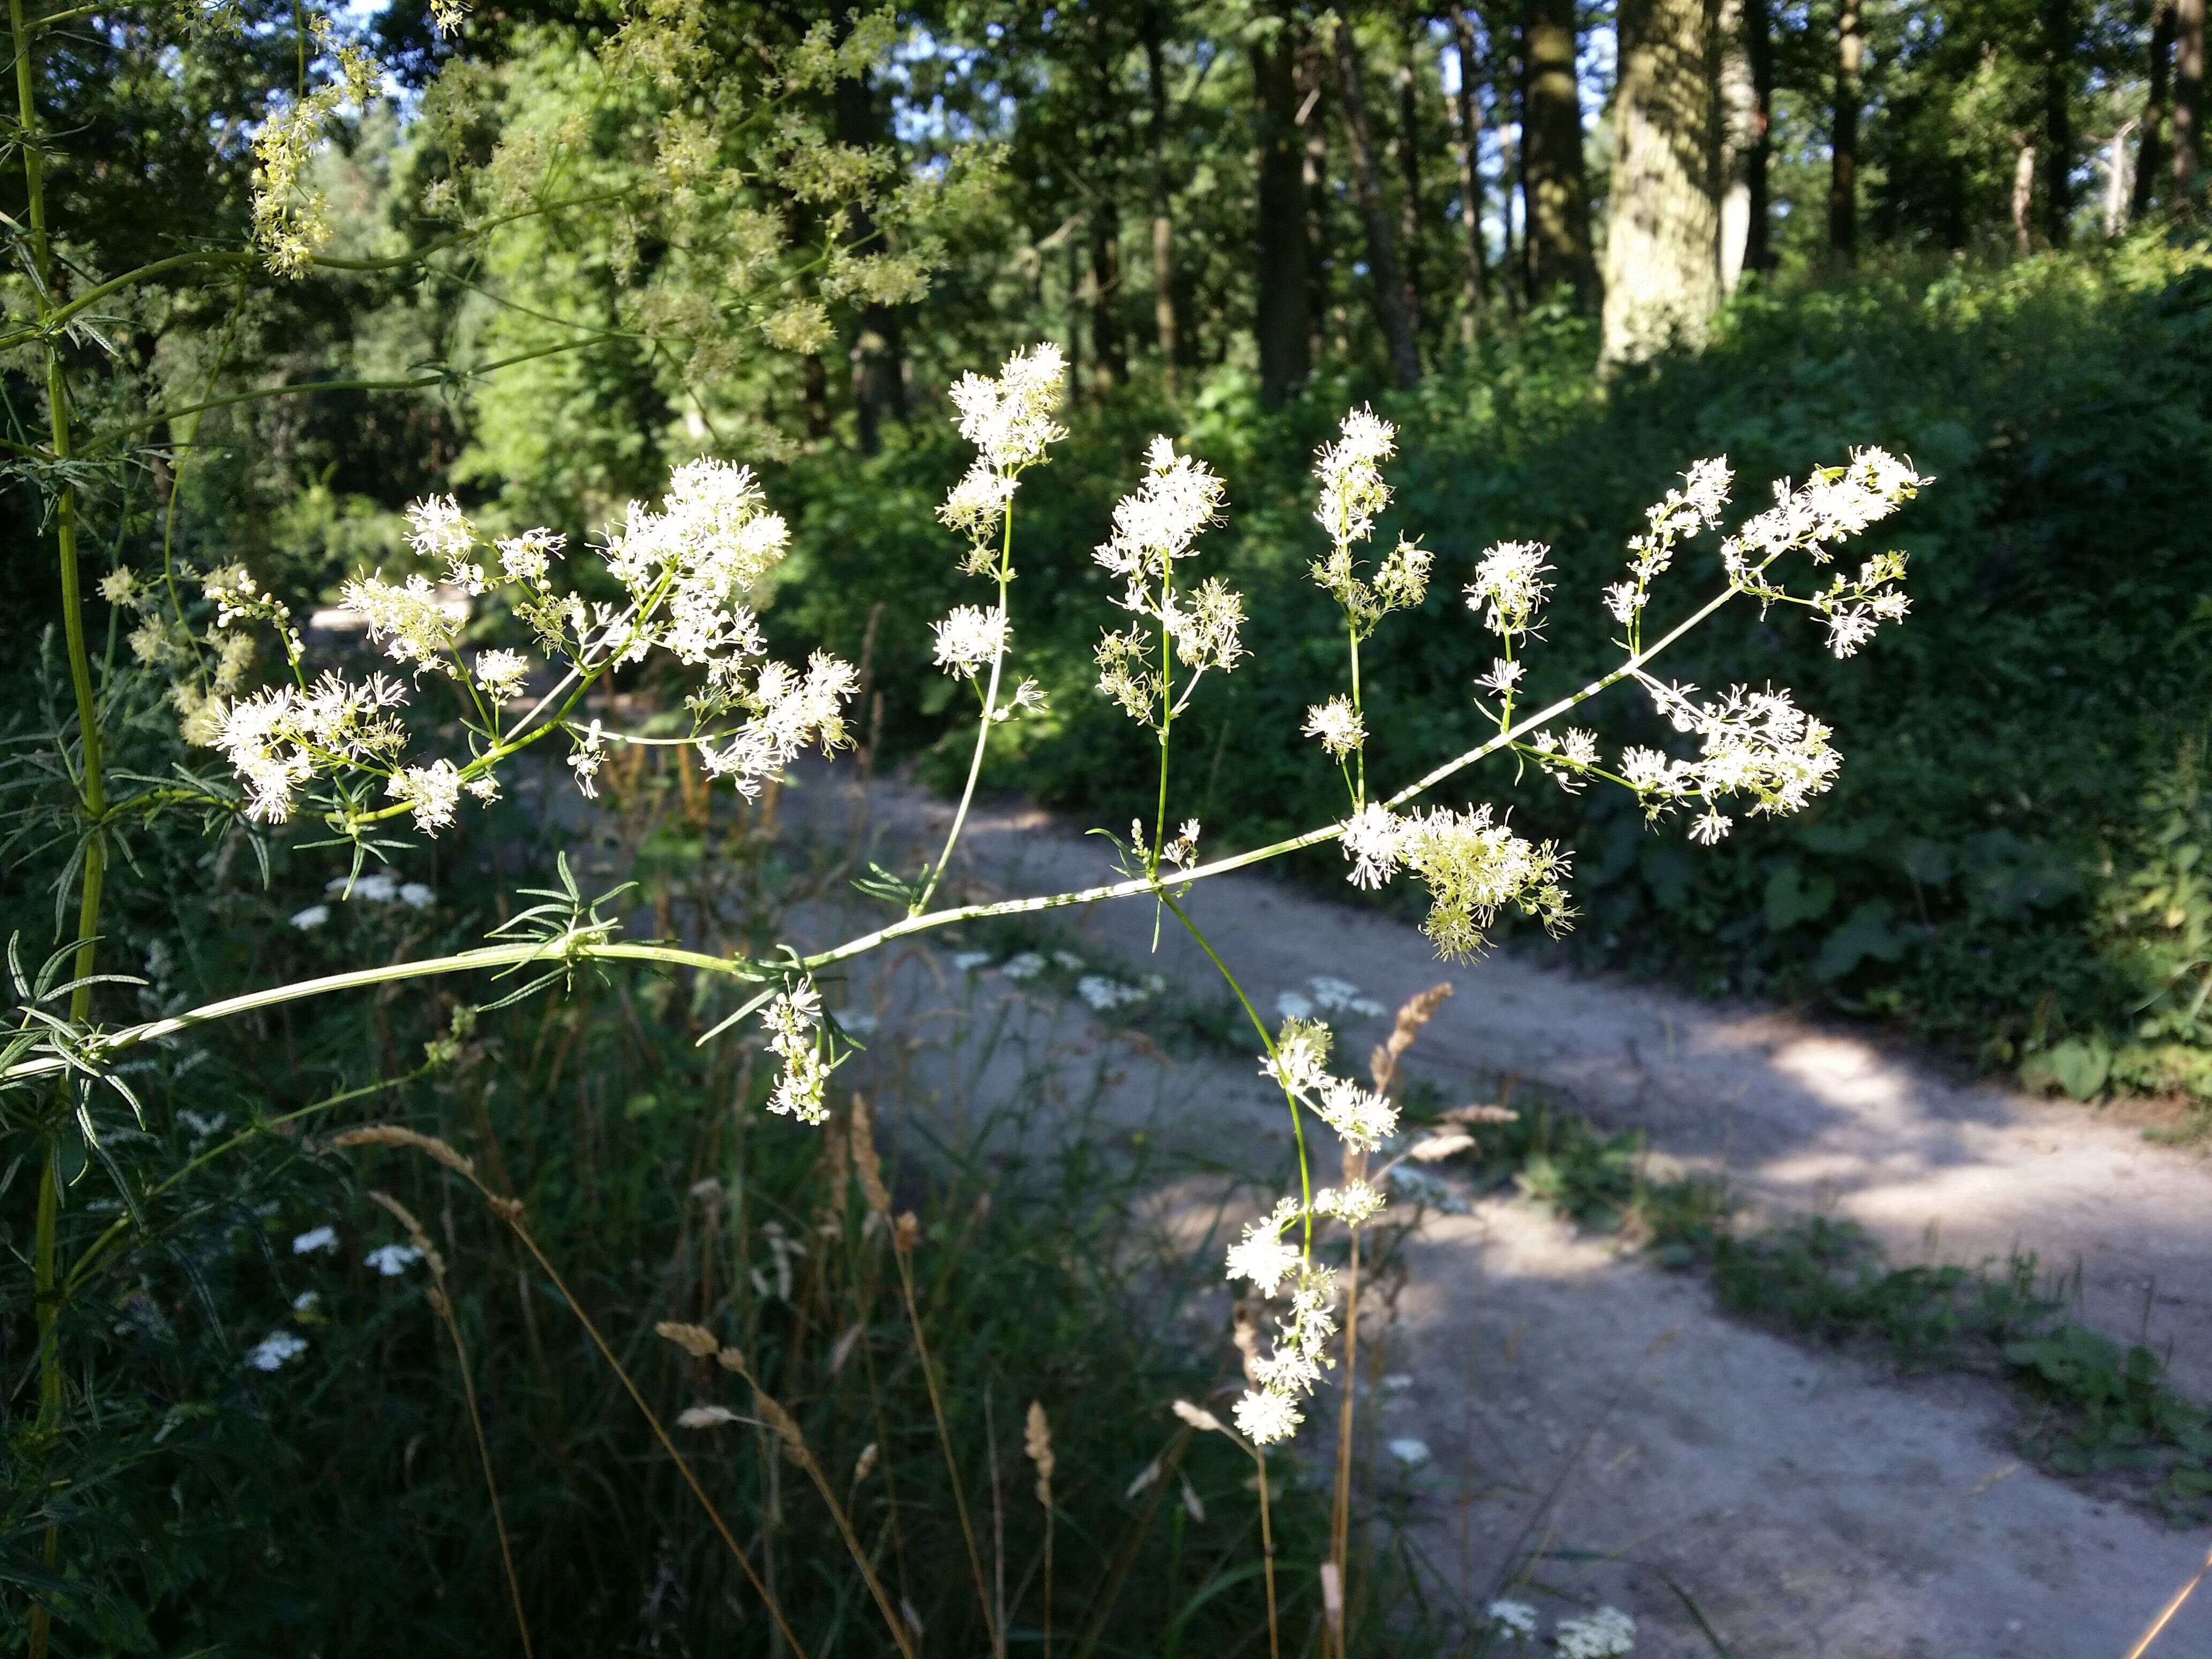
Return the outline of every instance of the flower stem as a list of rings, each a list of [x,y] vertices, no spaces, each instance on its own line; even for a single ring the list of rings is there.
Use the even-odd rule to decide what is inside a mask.
[[[1000,624],[1000,639],[994,657],[977,736],[962,795],[943,850],[921,892],[909,907],[909,918],[921,915],[936,890],[962,830],[975,789],[992,726],[1009,638],[1008,589],[1011,579],[1011,545],[1013,514],[1011,501],[1004,511],[1001,555],[998,571],[997,606]]]

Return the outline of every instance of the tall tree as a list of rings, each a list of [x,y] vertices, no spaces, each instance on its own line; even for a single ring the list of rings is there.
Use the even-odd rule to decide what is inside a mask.
[[[1839,0],[1831,141],[1831,172],[1828,198],[1829,244],[1832,257],[1841,264],[1855,264],[1857,248],[1857,179],[1858,135],[1863,94],[1861,81],[1863,51],[1863,28],[1860,0]]]
[[[2178,21],[2176,0],[2160,0],[2154,11],[2147,78],[2147,93],[2130,204],[2130,218],[2138,220],[2149,211],[2158,179],[2166,167],[2169,119],[2170,76]]]
[[[1639,361],[1671,343],[1701,344],[1719,305],[1720,142],[1717,0],[1619,0],[1620,75],[1613,106],[1613,153],[1605,258],[1601,363],[1608,367]]]
[[[1094,388],[1102,398],[1127,380],[1127,345],[1121,313],[1121,248],[1120,214],[1109,179],[1101,181],[1097,199],[1088,216],[1090,264],[1086,289],[1091,311]]]
[[[1524,24],[1525,85],[1522,154],[1528,279],[1532,297],[1545,295],[1560,283],[1571,284],[1580,302],[1587,305],[1594,283],[1588,189],[1583,155],[1583,137],[1576,70],[1577,38],[1575,0],[1527,0]]]
[[[1387,342],[1394,377],[1401,389],[1417,386],[1420,378],[1415,301],[1405,278],[1381,182],[1374,130],[1364,92],[1360,52],[1349,24],[1340,22],[1333,31],[1334,59],[1342,117],[1358,211],[1364,234],[1376,306]]]
[[[1718,29],[1721,130],[1719,272],[1723,294],[1733,293],[1743,272],[1752,236],[1752,172],[1755,164],[1763,166],[1764,157],[1759,155],[1759,111],[1756,82],[1751,66],[1742,0],[1720,0]]]
[[[1297,65],[1300,43],[1292,19],[1278,11],[1249,43],[1249,52],[1258,106],[1257,284],[1255,324],[1263,404],[1278,406],[1304,385],[1311,370],[1308,231]]]
[[[1401,17],[1395,78],[1399,117],[1392,137],[1401,177],[1399,228],[1402,275],[1417,332],[1421,319],[1421,275],[1419,257],[1424,224],[1419,88],[1415,73],[1421,21],[1409,12]]]
[[[2024,256],[2033,249],[2033,207],[2036,157],[2036,148],[2025,132],[2015,135],[2015,157],[2010,208],[2015,251]]]
[[[2079,43],[2076,19],[2071,0],[2045,0],[2042,19],[2043,81],[2045,111],[2043,157],[2045,237],[2051,247],[2063,247],[2069,239],[2074,206],[2073,183],[2075,149],[2070,116],[2070,98]]]
[[[860,308],[850,353],[850,386],[859,447],[865,455],[879,451],[881,422],[887,415],[903,423],[908,416],[902,325],[896,308],[872,301]],[[836,135],[840,143],[862,149],[878,149],[889,140],[887,116],[876,96],[871,76],[866,74],[838,80],[834,91]],[[865,203],[855,205],[847,215],[847,234],[853,245],[877,251],[881,232]],[[837,27],[841,38],[850,33],[858,15],[858,5],[848,3],[839,11]]]
[[[2192,200],[2200,189],[2203,139],[2206,0],[2175,0],[2176,31],[2172,167],[2177,206]]]
[[[1770,0],[1741,0],[1740,26],[1742,48],[1749,74],[1753,107],[1752,137],[1743,161],[1747,220],[1742,268],[1759,273],[1774,267],[1771,180],[1772,113],[1776,83],[1775,50]]]
[[[1487,303],[1489,279],[1484,225],[1486,195],[1480,161],[1481,114],[1478,87],[1481,64],[1474,26],[1467,6],[1455,4],[1449,8],[1457,69],[1455,105],[1460,144],[1462,213],[1467,246],[1467,281],[1462,325],[1466,337],[1471,343]]]
[[[1170,398],[1176,392],[1182,339],[1175,289],[1171,180],[1166,151],[1169,107],[1164,48],[1164,7],[1161,0],[1153,0],[1146,6],[1142,29],[1150,106],[1147,134],[1150,168],[1152,256],[1156,338],[1164,383]]]

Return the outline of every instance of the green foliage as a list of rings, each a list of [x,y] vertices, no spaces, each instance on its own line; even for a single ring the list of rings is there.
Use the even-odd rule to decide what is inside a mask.
[[[1717,346],[1601,392],[1589,380],[1587,327],[1561,313],[1486,346],[1459,374],[1380,406],[1402,426],[1397,510],[1377,533],[1420,532],[1437,553],[1437,580],[1422,615],[1389,623],[1367,652],[1370,775],[1387,783],[1480,731],[1468,684],[1489,654],[1456,592],[1482,546],[1509,537],[1548,538],[1562,574],[1547,641],[1530,655],[1533,696],[1568,689],[1613,655],[1597,591],[1618,574],[1623,539],[1689,459],[1725,451],[1738,465],[1741,509],[1761,505],[1765,483],[1878,441],[1938,477],[1888,539],[1911,555],[1914,617],[1845,665],[1790,617],[1729,617],[1663,664],[1664,673],[1710,686],[1723,674],[1788,685],[1834,728],[1846,765],[1834,793],[1796,821],[1747,823],[1713,850],[1647,830],[1625,798],[1560,799],[1548,784],[1495,767],[1470,783],[1577,848],[1577,948],[1589,960],[1680,976],[1707,989],[1796,998],[1874,1018],[2044,1086],[2211,1093],[2203,764],[2212,665],[2203,483],[2212,456],[2212,261],[2148,237],[2111,252],[1742,297]],[[1299,728],[1304,705],[1341,688],[1325,600],[1304,575],[1318,544],[1306,465],[1352,391],[1326,385],[1279,416],[1262,416],[1248,380],[1222,374],[1192,400],[1183,439],[1231,480],[1231,521],[1208,538],[1208,562],[1248,593],[1256,654],[1182,719],[1170,814],[1202,817],[1213,848],[1252,844],[1337,815],[1340,785]],[[1127,402],[1075,420],[1075,435],[1024,490],[1013,611],[1019,667],[1045,681],[1054,712],[994,749],[999,776],[1109,823],[1133,811],[1144,742],[1090,690],[1089,655],[1107,585],[1087,558],[1148,431],[1176,417]],[[948,548],[925,514],[957,469],[950,443],[927,428],[866,473],[799,463],[776,484],[799,531],[779,626],[851,650],[865,629],[866,601],[896,592],[889,614],[937,614],[959,591]],[[884,683],[927,687],[920,629],[888,628],[878,647]],[[1652,741],[1651,726],[1618,695],[1595,709],[1608,739]],[[1717,574],[1697,549],[1668,578],[1681,605]],[[1342,893],[1334,852],[1307,859],[1306,874]],[[920,721],[892,737],[917,743],[936,728]]]

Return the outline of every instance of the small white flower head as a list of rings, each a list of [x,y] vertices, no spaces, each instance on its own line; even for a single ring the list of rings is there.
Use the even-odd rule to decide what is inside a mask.
[[[451,656],[466,617],[466,606],[448,602],[438,595],[427,578],[418,574],[402,585],[390,584],[375,576],[349,580],[341,589],[343,605],[364,617],[370,641],[382,645],[386,653],[394,663],[411,668],[417,676],[426,670],[448,673],[455,672]]]
[[[579,790],[586,799],[597,799],[596,779],[604,763],[605,742],[602,721],[594,718],[582,733],[570,732],[574,744],[566,763],[573,770]]]
[[[1494,659],[1492,670],[1474,681],[1477,689],[1487,690],[1502,698],[1510,698],[1526,673],[1525,664],[1516,660],[1500,658]]]
[[[447,580],[472,596],[483,593],[488,586],[483,568],[468,558],[476,545],[476,532],[452,495],[427,497],[410,504],[406,510],[410,546],[418,556],[442,563]]]
[[[1538,1611],[1533,1605],[1509,1600],[1494,1600],[1487,1605],[1486,1614],[1499,1628],[1516,1639],[1535,1635],[1538,1624]]]
[[[1625,625],[1630,623],[1645,606],[1649,596],[1633,581],[1623,581],[1607,586],[1604,591],[1604,602],[1607,609],[1616,621]]]
[[[1316,1003],[1310,996],[1297,990],[1285,990],[1277,994],[1274,1004],[1278,1016],[1285,1019],[1309,1019],[1316,1013]]]
[[[406,908],[418,909],[428,908],[435,902],[435,890],[426,884],[416,881],[401,884],[397,892],[397,898]]]
[[[975,973],[989,967],[993,960],[991,954],[984,951],[956,951],[951,959],[954,968],[962,973]]]
[[[1217,576],[1204,579],[1185,594],[1170,596],[1162,612],[1163,623],[1183,666],[1200,671],[1216,667],[1229,672],[1242,658],[1241,631],[1244,619],[1243,599]]]
[[[331,913],[328,904],[318,903],[307,907],[294,914],[289,919],[289,925],[297,930],[307,932],[320,928],[328,922]]]
[[[1502,542],[1487,550],[1479,560],[1474,580],[1464,589],[1468,607],[1483,617],[1485,626],[1501,635],[1528,632],[1534,628],[1551,586],[1545,579],[1552,568],[1546,562],[1548,546],[1534,542]]]
[[[1239,1242],[1228,1249],[1226,1275],[1232,1282],[1240,1279],[1249,1282],[1261,1295],[1273,1296],[1284,1281],[1295,1274],[1301,1260],[1300,1249],[1285,1241],[1281,1235],[1300,1218],[1297,1200],[1285,1197],[1272,1213],[1248,1224]]]
[[[1187,869],[1195,865],[1201,831],[1200,822],[1195,818],[1188,818],[1182,823],[1175,837],[1168,841],[1161,850],[1161,859],[1165,864],[1179,869]]]
[[[1334,1218],[1351,1228],[1365,1225],[1385,1207],[1385,1196],[1365,1181],[1354,1180],[1339,1188],[1324,1188],[1316,1194],[1313,1208],[1316,1215]]]
[[[134,573],[126,568],[117,568],[101,579],[98,590],[104,601],[120,609],[138,609],[147,603],[150,596],[148,590],[138,581]]]
[[[548,529],[536,528],[511,538],[501,539],[495,544],[503,575],[509,581],[521,582],[541,590],[549,585],[551,562],[563,554],[566,537]]]
[[[325,1224],[295,1236],[291,1243],[295,1255],[303,1255],[333,1252],[337,1247],[338,1237],[335,1227]]]
[[[970,678],[998,658],[1007,644],[1010,632],[1006,615],[1000,609],[963,605],[957,608],[934,626],[936,665],[957,678]]]
[[[475,672],[478,689],[498,708],[521,694],[530,670],[529,659],[518,651],[501,648],[481,652],[476,659]]]
[[[422,1259],[422,1252],[412,1245],[392,1243],[380,1247],[364,1257],[364,1264],[372,1267],[382,1277],[395,1278],[403,1276],[408,1267]]]
[[[827,1120],[824,1096],[829,1069],[820,1050],[821,998],[811,983],[803,983],[778,993],[767,1005],[761,1018],[769,1036],[768,1048],[783,1062],[783,1072],[768,1104],[769,1111],[814,1125]]]
[[[1554,1632],[1554,1643],[1560,1659],[1625,1659],[1632,1653],[1636,1627],[1633,1619],[1616,1608],[1605,1607],[1584,1617],[1560,1621]]]
[[[1263,1446],[1291,1438],[1301,1424],[1304,1417],[1291,1396],[1270,1390],[1248,1390],[1234,1407],[1234,1418],[1239,1430],[1254,1445]]]
[[[1145,988],[1100,975],[1086,975],[1079,979],[1075,988],[1079,996],[1095,1012],[1106,1012],[1145,1000],[1149,994]]]
[[[307,1351],[308,1345],[305,1339],[292,1332],[276,1331],[266,1336],[246,1354],[246,1362],[251,1368],[264,1372],[273,1372],[283,1368]]]
[[[1001,966],[1000,972],[1009,981],[1024,981],[1037,977],[1046,967],[1046,960],[1042,954],[1033,951],[1023,951],[1011,957]]]
[[[1174,562],[1191,556],[1198,534],[1218,520],[1224,492],[1224,482],[1199,459],[1177,454],[1170,439],[1158,435],[1146,452],[1146,475],[1138,489],[1115,504],[1110,538],[1094,550],[1094,561],[1127,584],[1121,603],[1127,610],[1148,614],[1156,609],[1149,590],[1171,570]]]
[[[1553,842],[1532,843],[1495,820],[1486,805],[1462,814],[1440,807],[1403,821],[1399,849],[1403,860],[1429,889],[1432,905],[1423,928],[1443,956],[1451,959],[1468,959],[1486,948],[1487,931],[1501,910],[1516,908],[1555,932],[1564,929],[1572,914],[1565,888],[1571,857]]]
[[[1285,1016],[1272,1056],[1263,1058],[1260,1070],[1292,1094],[1306,1094],[1318,1087],[1326,1077],[1325,1068],[1333,1036],[1327,1024],[1301,1015]]]
[[[1347,1146],[1364,1151],[1372,1151],[1397,1130],[1398,1111],[1387,1097],[1338,1077],[1325,1078],[1319,1089],[1315,1109]]]
[[[1578,793],[1587,787],[1589,769],[1596,765],[1600,753],[1596,736],[1587,729],[1569,727],[1555,734],[1548,729],[1536,732],[1529,741],[1536,765],[1556,781],[1565,793]]]
[[[1048,445],[1066,434],[1052,417],[1062,398],[1065,362],[1058,345],[1047,342],[1011,355],[995,380],[969,372],[951,387],[949,394],[958,413],[957,422],[961,436],[976,447],[981,459],[1000,473],[1014,473],[1040,459]]]
[[[1315,517],[1334,545],[1344,546],[1370,538],[1376,518],[1388,505],[1392,494],[1380,476],[1379,465],[1395,453],[1395,428],[1364,406],[1345,415],[1337,441],[1317,452],[1314,472],[1321,485]]]
[[[409,767],[386,781],[386,795],[404,803],[411,813],[417,829],[431,836],[454,822],[461,786],[460,773],[449,759],[441,758],[426,767]]]
[[[1366,732],[1363,718],[1346,697],[1340,696],[1310,708],[1302,734],[1318,739],[1330,757],[1340,759],[1364,746]]]
[[[1405,1437],[1393,1438],[1387,1442],[1387,1449],[1395,1462],[1408,1468],[1419,1468],[1431,1461],[1431,1452],[1426,1442],[1418,1437]]]
[[[1356,888],[1377,890],[1391,878],[1403,861],[1404,823],[1379,804],[1369,803],[1342,824],[1340,838],[1346,858],[1353,864],[1347,878]]]

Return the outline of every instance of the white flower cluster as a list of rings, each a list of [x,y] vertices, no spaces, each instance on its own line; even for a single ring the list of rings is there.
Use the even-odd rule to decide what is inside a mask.
[[[1218,519],[1224,495],[1224,483],[1201,460],[1176,454],[1170,441],[1162,435],[1152,441],[1143,483],[1115,505],[1110,538],[1094,550],[1095,562],[1125,584],[1115,602],[1126,611],[1158,625],[1177,660],[1192,672],[1179,696],[1174,693],[1166,647],[1154,659],[1154,647],[1143,623],[1103,635],[1094,652],[1101,690],[1135,719],[1158,730],[1186,704],[1199,679],[1210,669],[1232,670],[1243,655],[1243,600],[1217,577],[1208,577],[1182,594],[1175,590],[1175,565],[1194,555],[1198,534]]]
[[[1840,767],[1840,757],[1829,743],[1830,728],[1797,708],[1787,690],[1750,691],[1739,685],[1715,702],[1698,703],[1693,686],[1670,685],[1638,675],[1656,705],[1680,732],[1696,734],[1701,752],[1695,759],[1672,757],[1656,749],[1632,746],[1623,753],[1620,775],[1653,819],[1693,799],[1705,806],[1690,834],[1705,845],[1717,842],[1734,823],[1719,804],[1733,796],[1748,796],[1752,814],[1791,814],[1831,787]]]
[[[146,668],[168,670],[173,677],[166,698],[179,716],[181,737],[195,747],[216,746],[230,701],[244,685],[256,653],[251,636],[235,629],[235,623],[249,618],[270,622],[283,640],[289,661],[299,661],[299,639],[287,608],[272,597],[259,593],[244,567],[233,564],[198,574],[186,567],[177,573],[181,580],[198,582],[216,613],[204,635],[196,636],[180,617],[163,616],[156,607],[159,592],[142,583],[128,568],[112,570],[100,582],[100,596],[112,606],[139,614],[126,641],[136,660]]]
[[[1389,612],[1419,605],[1425,596],[1432,558],[1428,550],[1404,537],[1382,560],[1370,582],[1358,573],[1352,547],[1371,538],[1375,519],[1389,504],[1392,493],[1380,474],[1379,464],[1395,453],[1395,428],[1364,407],[1344,416],[1337,441],[1317,451],[1314,472],[1320,483],[1316,518],[1330,537],[1331,550],[1310,566],[1311,577],[1343,608],[1355,639],[1365,639]]]
[[[768,1047],[782,1062],[783,1071],[767,1105],[769,1111],[809,1124],[820,1124],[828,1117],[824,1095],[829,1068],[821,1051],[819,1035],[821,1005],[820,996],[810,982],[776,994],[767,1006],[762,1020],[769,1035]]]
[[[766,511],[762,490],[749,468],[706,458],[678,466],[658,511],[630,501],[623,529],[609,535],[604,562],[631,598],[631,614],[625,623],[601,630],[593,645],[617,662],[639,660],[655,643],[665,647],[687,666],[705,667],[708,684],[693,705],[702,718],[745,701],[744,672],[764,649],[756,614],[742,600],[788,550],[788,529],[781,516]]]
[[[1280,1316],[1273,1351],[1247,1363],[1251,1386],[1235,1407],[1237,1426],[1257,1445],[1288,1438],[1303,1421],[1302,1404],[1329,1364],[1326,1343],[1334,1330],[1335,1275],[1284,1237],[1291,1227],[1328,1218],[1355,1228],[1370,1224],[1386,1205],[1384,1195],[1364,1179],[1348,1178],[1341,1186],[1316,1192],[1310,1209],[1287,1196],[1268,1214],[1248,1224],[1240,1240],[1227,1251],[1226,1276],[1248,1282],[1260,1297],[1274,1297],[1288,1285],[1289,1304]],[[1388,1099],[1329,1073],[1325,1066],[1331,1040],[1328,1028],[1316,1021],[1285,1019],[1273,1054],[1261,1067],[1300,1104],[1317,1113],[1350,1147],[1370,1152],[1396,1129],[1397,1113]]]
[[[1578,793],[1587,786],[1589,771],[1597,765],[1601,753],[1595,734],[1585,729],[1569,727],[1555,734],[1548,729],[1539,731],[1531,738],[1526,750],[1540,769],[1553,778],[1565,793]]]
[[[969,538],[971,548],[965,567],[969,574],[985,574],[999,561],[992,543],[1012,501],[1020,472],[1041,459],[1047,447],[1066,434],[1053,416],[1063,394],[1064,362],[1059,347],[1047,342],[1009,356],[995,380],[969,372],[950,389],[961,435],[976,447],[978,456],[939,508],[939,521]]]
[[[1486,628],[1506,639],[1534,630],[1543,603],[1552,585],[1545,579],[1552,568],[1545,560],[1550,549],[1543,543],[1509,541],[1493,544],[1479,559],[1474,580],[1464,591],[1468,608],[1482,616]]]
[[[281,823],[291,817],[294,793],[315,776],[349,769],[386,769],[405,743],[406,731],[392,710],[404,703],[404,688],[380,673],[357,683],[328,672],[305,693],[294,685],[278,685],[230,704],[222,715],[215,742],[247,789],[247,817],[262,823]]]
[[[1602,1607],[1595,1612],[1582,1618],[1562,1620],[1554,1632],[1554,1643],[1560,1659],[1626,1659],[1632,1653],[1636,1626],[1631,1616],[1612,1607]]]
[[[827,653],[813,653],[804,674],[777,660],[763,663],[753,685],[733,702],[750,711],[750,719],[719,748],[708,745],[701,748],[702,766],[709,776],[731,778],[741,793],[754,798],[805,748],[817,743],[825,756],[850,743],[842,708],[859,690],[858,674],[851,665]]]
[[[1804,599],[1790,595],[1768,579],[1767,570],[1783,553],[1802,550],[1819,565],[1833,557],[1833,546],[1887,518],[1931,482],[1907,463],[1879,448],[1862,448],[1845,466],[1817,470],[1799,487],[1778,480],[1773,507],[1749,520],[1721,548],[1731,583],[1765,603],[1787,601],[1807,605],[1827,621],[1830,647],[1838,658],[1852,655],[1884,622],[1899,620],[1909,612],[1909,602],[1899,586],[1906,570],[1905,556],[1893,550],[1864,561],[1856,579],[1838,575],[1827,590]]]
[[[1469,958],[1486,947],[1487,932],[1501,911],[1514,908],[1555,932],[1564,929],[1572,915],[1565,886],[1571,856],[1553,842],[1533,843],[1496,818],[1487,804],[1463,812],[1439,807],[1401,817],[1372,803],[1343,823],[1340,838],[1353,866],[1348,878],[1356,887],[1380,888],[1402,866],[1410,869],[1429,890],[1432,904],[1423,929],[1444,957]]]
[[[1647,531],[1629,539],[1630,579],[1606,589],[1605,604],[1616,620],[1631,629],[1631,647],[1636,643],[1640,616],[1648,603],[1650,580],[1670,567],[1679,540],[1715,526],[1729,501],[1734,475],[1726,458],[1710,458],[1695,462],[1684,476],[1684,483],[1647,510]]]
[[[1329,757],[1340,760],[1364,745],[1366,732],[1363,718],[1346,696],[1338,696],[1322,704],[1310,706],[1302,734],[1318,738]]]
[[[936,664],[957,678],[972,678],[1005,649],[1011,634],[1006,612],[998,609],[964,605],[955,608],[944,620],[933,625]]]

